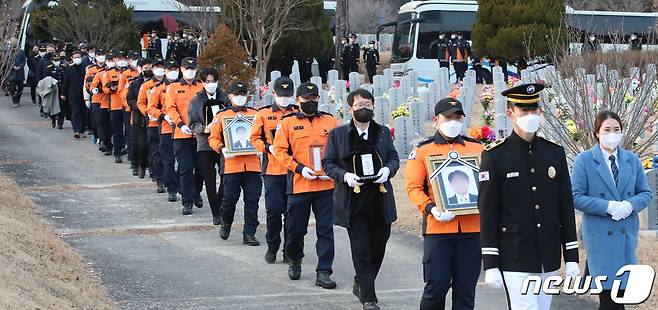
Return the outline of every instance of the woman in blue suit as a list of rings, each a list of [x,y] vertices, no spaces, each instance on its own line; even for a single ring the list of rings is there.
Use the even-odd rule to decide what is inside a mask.
[[[638,212],[646,208],[652,198],[652,193],[648,185],[641,162],[637,155],[618,147],[623,137],[621,120],[615,112],[603,111],[596,116],[594,135],[600,143],[591,149],[578,155],[575,161],[572,176],[572,188],[575,208],[583,212],[582,227],[583,239],[587,257],[586,268],[592,276],[606,275],[609,279],[603,283],[604,292],[599,295],[600,303],[599,309],[624,309],[623,305],[615,304],[610,297],[613,280],[619,267],[629,264],[637,264],[636,252],[637,248],[639,225]],[[620,288],[625,288],[625,280]]]

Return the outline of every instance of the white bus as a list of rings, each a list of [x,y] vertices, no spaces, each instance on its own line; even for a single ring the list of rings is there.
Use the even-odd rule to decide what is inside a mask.
[[[397,21],[382,25],[395,27],[391,59],[391,66],[395,76],[400,77],[412,70],[418,73],[418,83],[431,83],[433,76],[439,69],[439,63],[431,48],[432,41],[436,40],[440,32],[462,32],[467,40],[470,40],[472,28],[476,20],[476,15],[478,7],[476,1],[461,1],[457,0],[433,1],[414,1],[406,3],[399,9]],[[565,11],[567,24],[571,30],[582,38],[571,44],[572,50],[579,50],[582,42],[589,33],[595,33],[603,43],[611,43],[612,40],[608,34],[613,32],[626,39],[632,33],[637,33],[642,37],[655,37],[658,13],[634,13],[622,12],[578,11],[566,6]],[[508,66],[508,73],[515,74],[517,70],[512,66]],[[609,48],[610,44],[602,44],[603,49]],[[483,63],[485,69],[489,63]]]

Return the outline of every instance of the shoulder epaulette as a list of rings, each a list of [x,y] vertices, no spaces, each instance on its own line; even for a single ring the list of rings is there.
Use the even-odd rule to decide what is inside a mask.
[[[51,68],[55,65],[51,64],[47,66],[45,67],[47,68]]]
[[[493,149],[502,144],[505,140],[505,138],[503,138],[495,141],[486,146],[485,146],[484,150],[487,151],[489,151]]]
[[[468,136],[466,136],[462,135],[462,138],[467,141],[480,144],[480,142],[479,141]]]
[[[425,139],[427,140],[422,141],[416,145],[418,146],[416,147],[421,147],[421,146],[429,144],[433,142],[434,141],[434,137],[430,137],[430,138]]]
[[[262,110],[269,109],[273,106],[271,105],[266,105],[258,109],[258,111]]]

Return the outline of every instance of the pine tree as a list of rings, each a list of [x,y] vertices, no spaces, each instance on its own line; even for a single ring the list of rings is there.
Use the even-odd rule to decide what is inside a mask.
[[[211,37],[203,52],[199,57],[199,64],[203,67],[215,67],[219,72],[219,85],[225,89],[229,89],[232,82],[237,81],[241,81],[250,84],[254,77],[255,72],[249,64],[248,55],[242,46],[238,44],[237,38],[233,32],[224,24],[220,24],[217,29]]]
[[[518,62],[535,57],[547,56],[551,51],[552,45],[563,41],[566,33],[563,17],[565,8],[564,0],[502,0],[496,1],[478,0],[477,20],[473,27],[472,35],[473,47],[476,54],[510,62]]]

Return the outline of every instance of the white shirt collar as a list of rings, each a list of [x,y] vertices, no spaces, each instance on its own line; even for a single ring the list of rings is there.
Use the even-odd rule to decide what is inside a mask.
[[[212,95],[210,95],[210,94],[206,92],[207,96],[209,100],[215,100],[217,96],[217,92],[216,92]]]
[[[610,153],[605,150],[602,146],[599,146],[602,152],[603,156],[605,160],[609,160],[609,158],[612,154],[617,160],[619,159],[618,154],[618,148],[615,149],[614,152]]]
[[[355,127],[357,131],[358,136],[361,136],[364,132],[365,134],[363,138],[366,139],[368,138],[368,136],[369,122],[368,125],[364,130],[362,130],[358,127],[355,124]]]

